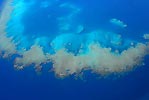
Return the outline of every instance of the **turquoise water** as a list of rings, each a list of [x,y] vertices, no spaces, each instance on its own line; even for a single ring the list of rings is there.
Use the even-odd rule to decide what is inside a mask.
[[[148,43],[149,35],[149,16],[148,12],[149,6],[149,1],[145,0],[144,1],[136,0],[129,1],[127,0],[114,0],[110,1],[106,0],[94,0],[90,1],[78,0],[5,0],[7,1],[2,0],[0,3],[0,48],[0,100],[60,100],[58,99],[67,100],[149,100],[149,74],[148,61],[149,47]]]

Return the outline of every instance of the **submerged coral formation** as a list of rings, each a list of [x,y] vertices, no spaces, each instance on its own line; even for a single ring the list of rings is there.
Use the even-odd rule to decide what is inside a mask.
[[[126,24],[122,21],[115,18],[114,18],[110,20],[111,23],[118,26],[123,28],[127,27],[127,24]]]
[[[149,34],[144,34],[143,37],[145,39],[149,39]]]
[[[122,72],[127,71],[132,69],[136,66],[142,65],[144,57],[148,54],[149,45],[147,43],[143,43],[131,41],[126,39],[122,39],[121,35],[111,32],[100,30],[94,30],[90,32],[85,32],[84,31],[85,27],[82,25],[73,25],[72,20],[81,10],[72,4],[68,3],[60,4],[58,3],[60,8],[68,8],[73,11],[67,15],[61,16],[58,19],[58,25],[59,33],[54,36],[50,35],[46,36],[40,36],[30,39],[29,35],[23,34],[24,28],[23,24],[21,21],[23,16],[25,16],[24,13],[34,2],[28,3],[28,4],[22,0],[19,1],[15,0],[5,0],[5,4],[0,17],[0,48],[1,56],[6,57],[13,55],[15,55],[15,63],[14,67],[18,69],[22,69],[33,64],[38,71],[42,69],[42,65],[50,62],[54,65],[52,67],[56,74],[60,76],[66,76],[74,74],[79,73],[85,69],[89,69],[96,73],[102,74],[105,73]],[[128,26],[121,21],[116,19],[111,19],[111,23],[113,23],[122,27]],[[43,2],[40,7],[46,8],[52,4],[47,2]],[[23,6],[23,7],[18,5],[28,5],[27,7]],[[144,35],[144,38],[148,38],[148,35]],[[76,33],[84,32],[83,34],[76,34]]]

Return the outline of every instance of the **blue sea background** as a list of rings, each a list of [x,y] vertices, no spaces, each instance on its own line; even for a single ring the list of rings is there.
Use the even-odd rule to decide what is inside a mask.
[[[86,71],[83,76],[83,80],[80,78],[76,79],[72,76],[62,79],[56,78],[53,72],[50,73],[46,71],[41,73],[36,73],[32,67],[20,71],[13,69],[13,58],[4,59],[0,58],[0,100],[149,100],[149,59],[148,55],[145,59],[145,65],[137,68],[132,71],[127,73],[123,73],[120,77],[115,75],[112,75],[105,77],[91,73],[90,71]],[[143,33],[149,32],[149,1],[147,0],[85,0],[62,0],[61,2],[69,1],[76,5],[84,8],[84,11],[77,20],[84,24],[92,29],[100,27],[101,28],[106,28],[110,30],[114,29],[114,31],[124,33],[121,35],[125,38],[128,38],[140,41],[145,41],[141,37]],[[27,27],[32,19],[32,18],[28,19],[24,19],[24,25],[26,25],[26,33],[30,36],[35,33],[28,33],[28,31],[36,32],[40,31],[39,28],[45,30],[46,25],[38,24],[33,27]],[[107,22],[110,18],[115,18],[119,19],[128,24],[128,27],[125,29],[121,29],[117,28],[113,27]],[[41,13],[47,13],[42,11],[36,18],[44,21],[43,16],[40,16]],[[30,12],[34,11],[35,9],[38,10],[35,5],[35,8],[30,10]],[[43,0],[39,0],[36,2],[40,2]],[[4,2],[1,0],[0,3]],[[48,32],[51,31],[47,29]],[[38,13],[35,14],[38,15]]]

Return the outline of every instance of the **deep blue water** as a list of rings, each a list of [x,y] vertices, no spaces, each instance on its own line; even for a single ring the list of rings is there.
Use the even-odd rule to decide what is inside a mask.
[[[13,62],[11,58],[5,59],[0,59],[0,100],[61,100],[120,100],[149,100],[149,57],[146,57],[145,60],[146,65],[138,68],[131,72],[125,73],[120,77],[112,75],[107,77],[104,77],[87,72],[83,75],[83,79],[76,79],[72,76],[66,77],[68,78],[60,79],[55,77],[54,73],[50,73],[46,71],[41,73],[36,73],[32,67],[24,70],[18,71],[13,68]],[[129,27],[125,29],[114,28],[113,32],[114,31],[119,32],[125,32],[125,34],[121,34],[125,37],[129,37],[132,39],[136,39],[141,41],[141,34],[145,32],[149,32],[149,16],[148,12],[149,6],[149,0],[110,0],[112,1],[106,0],[86,0],[88,1],[80,0],[71,0],[69,1],[79,6],[84,8],[84,12],[80,14],[76,22],[82,23],[88,27],[87,31],[100,27],[104,29],[109,29],[113,28],[107,21],[111,18],[117,18],[127,23]],[[49,13],[49,11],[42,12],[42,9],[37,8],[38,2],[32,9],[34,11],[25,13],[30,17],[24,17],[23,21],[25,28],[24,34],[27,33],[26,35],[31,36],[35,34],[40,36],[41,34],[40,32],[47,36],[50,35],[46,33],[52,32],[54,37],[57,30],[56,26],[56,22],[49,20],[45,18],[44,14]],[[55,6],[54,10],[61,11],[61,9],[57,9]],[[42,14],[36,11],[36,10],[41,10]],[[54,15],[56,13],[52,13],[54,17],[60,15]],[[50,25],[44,23],[46,22],[50,22]],[[69,0],[63,0],[60,2],[64,2]],[[49,31],[48,27],[53,27]],[[40,15],[36,17],[32,15]],[[39,20],[41,19],[43,23]],[[43,0],[39,0],[39,2]],[[36,22],[36,24],[33,23]]]
[[[95,75],[87,75],[89,74],[84,75],[84,80],[79,79],[75,80],[74,78],[70,77],[69,77],[65,79],[56,79],[53,73],[43,73],[39,75],[31,69],[30,69],[23,71],[16,71],[12,66],[12,65],[9,60],[1,60],[0,63],[4,66],[0,66],[0,77],[1,81],[0,86],[0,96],[1,100],[50,100],[48,99],[57,100],[61,99],[64,100],[95,100],[148,100],[149,98],[149,70],[148,66],[144,66],[140,68],[139,68],[132,72],[120,77],[113,77],[99,78]]]

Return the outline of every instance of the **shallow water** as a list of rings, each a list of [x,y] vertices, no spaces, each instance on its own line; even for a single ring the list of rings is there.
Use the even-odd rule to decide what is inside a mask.
[[[0,3],[0,9],[1,13],[0,22],[0,78],[1,81],[0,86],[0,99],[5,100],[47,100],[51,99],[57,100],[61,99],[68,100],[119,100],[149,100],[149,77],[148,58],[149,50],[148,39],[143,37],[144,34],[149,34],[149,16],[148,12],[149,6],[149,1],[145,0],[144,1],[136,0],[128,1],[130,0],[114,0],[110,1],[106,0],[92,0],[92,1],[76,0],[11,0],[2,1]]]

